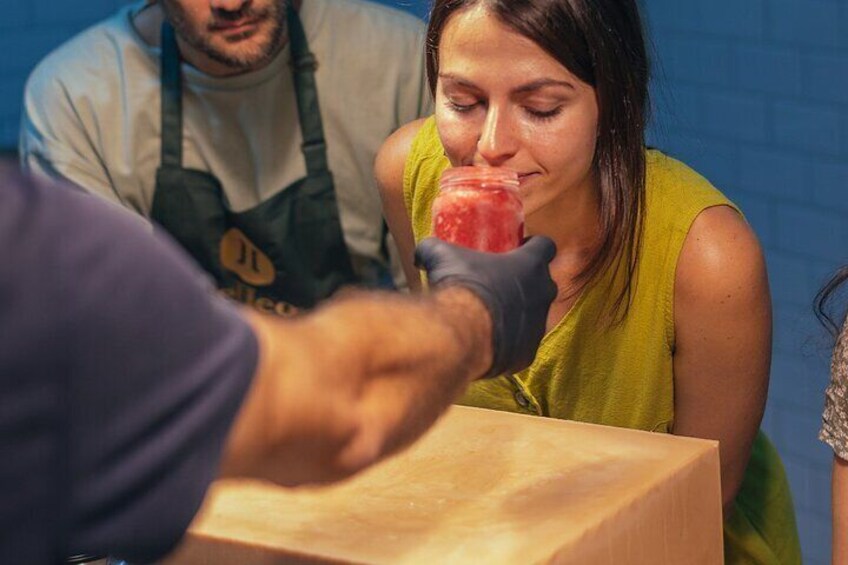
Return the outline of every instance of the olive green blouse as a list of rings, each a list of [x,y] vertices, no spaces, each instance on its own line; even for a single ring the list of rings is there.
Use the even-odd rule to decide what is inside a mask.
[[[702,177],[683,164],[659,152],[647,150],[645,218],[641,254],[637,268],[633,298],[624,321],[611,327],[603,321],[611,284],[610,275],[603,276],[582,291],[573,307],[544,338],[532,366],[522,372],[473,383],[460,403],[465,405],[658,432],[670,432],[674,422],[674,390],[673,355],[675,340],[673,317],[674,282],[678,257],[693,221],[705,208],[716,206],[737,207]],[[728,563],[800,563],[800,550],[789,488],[779,456],[762,432],[755,441],[751,460],[732,515],[725,523],[725,555]],[[404,196],[416,242],[429,235],[431,230],[430,208],[438,190],[439,176],[449,165],[432,118],[425,123],[414,141],[404,170]]]

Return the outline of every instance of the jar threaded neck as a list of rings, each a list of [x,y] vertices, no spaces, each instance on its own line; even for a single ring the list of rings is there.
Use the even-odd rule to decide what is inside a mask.
[[[497,189],[518,190],[520,184],[517,172],[504,167],[494,167],[462,166],[446,169],[440,177],[440,189],[449,189],[473,183],[475,187]]]

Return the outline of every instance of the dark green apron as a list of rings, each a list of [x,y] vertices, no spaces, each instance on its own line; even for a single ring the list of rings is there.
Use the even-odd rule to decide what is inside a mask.
[[[232,211],[218,179],[207,172],[182,168],[182,106],[181,61],[173,28],[165,22],[162,29],[162,155],[157,175],[151,217],[169,232],[215,278],[218,285],[228,296],[264,311],[285,314],[311,307],[343,285],[357,282],[350,255],[343,239],[332,175],[328,169],[325,142],[314,74],[315,60],[309,48],[299,17],[292,8],[287,13],[298,113],[303,136],[302,150],[308,175],[251,209],[238,213]],[[371,275],[366,283],[376,284],[385,283],[387,270]]]

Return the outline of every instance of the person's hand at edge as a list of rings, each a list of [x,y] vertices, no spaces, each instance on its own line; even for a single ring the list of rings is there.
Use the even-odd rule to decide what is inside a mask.
[[[522,247],[506,253],[484,253],[450,244],[433,237],[424,240],[416,247],[415,258],[416,266],[427,271],[430,287],[438,288],[457,284],[469,288],[484,302],[492,318],[493,364],[484,377],[492,377],[508,372],[516,372],[529,366],[544,335],[546,318],[551,304],[556,295],[557,287],[550,275],[548,265],[555,256],[556,248],[552,240],[543,236],[535,236],[526,240]]]

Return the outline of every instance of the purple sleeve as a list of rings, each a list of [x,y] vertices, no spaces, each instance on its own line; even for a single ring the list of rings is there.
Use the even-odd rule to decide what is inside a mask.
[[[225,437],[250,384],[259,354],[255,336],[231,305],[213,295],[204,278],[167,238],[155,234],[127,213],[65,185],[47,185],[21,178],[11,167],[0,167],[0,248],[4,262],[0,275],[0,387],[2,398],[0,433],[4,453],[0,469],[0,505],[1,556],[21,556],[24,563],[79,552],[112,554],[135,562],[159,558],[176,544],[196,512],[217,470]]]

